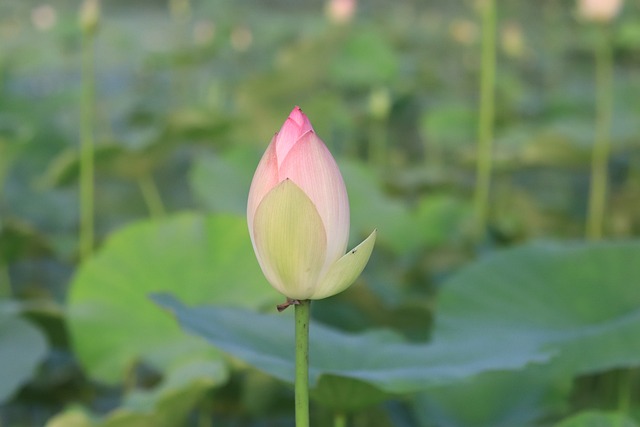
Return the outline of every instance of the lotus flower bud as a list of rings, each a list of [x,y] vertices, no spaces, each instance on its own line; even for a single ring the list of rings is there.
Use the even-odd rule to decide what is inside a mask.
[[[622,6],[622,0],[579,0],[578,7],[578,13],[583,19],[596,22],[607,22],[612,20],[619,12]]]
[[[321,139],[315,133],[308,118],[299,107],[295,107],[280,130],[272,139],[255,172],[249,192],[247,214],[249,231],[257,259],[266,278],[276,290],[291,300],[320,299],[335,295],[350,286],[360,274],[368,261],[375,242],[376,231],[355,248],[345,254],[348,241],[349,225],[349,202],[344,182],[336,162]]]
[[[100,17],[100,5],[98,0],[84,0],[80,7],[79,18],[80,27],[84,33],[91,35],[95,33],[97,29]]]

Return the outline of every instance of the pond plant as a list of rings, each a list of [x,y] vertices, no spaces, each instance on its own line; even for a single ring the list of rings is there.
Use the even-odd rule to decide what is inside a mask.
[[[324,427],[640,427],[640,203],[640,79],[640,3],[616,0],[510,2],[494,0],[446,2],[328,0],[323,2],[98,1],[0,1],[0,290],[0,427]]]
[[[337,164],[322,141],[315,133],[308,118],[299,107],[295,107],[280,130],[273,138],[257,168],[251,185],[247,207],[247,217],[250,235],[260,266],[270,284],[288,300],[277,307],[280,312],[290,305],[295,305],[296,343],[296,426],[309,426],[308,397],[308,343],[311,300],[330,297],[345,290],[361,273],[370,257],[375,241],[375,231],[360,244],[345,254],[349,231],[349,205],[347,191]]]

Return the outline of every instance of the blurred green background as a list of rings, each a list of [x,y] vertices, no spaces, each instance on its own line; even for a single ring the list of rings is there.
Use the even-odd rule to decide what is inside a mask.
[[[190,305],[230,306],[269,314],[282,299],[264,280],[253,255],[244,218],[249,183],[260,156],[293,107],[299,104],[340,164],[350,196],[352,245],[378,227],[378,243],[362,278],[344,294],[313,303],[313,321],[349,334],[375,330],[376,338],[363,355],[399,341],[440,344],[448,360],[462,354],[461,366],[419,387],[385,376],[379,383],[346,371],[322,376],[312,408],[313,425],[394,426],[636,426],[640,421],[640,312],[640,97],[640,3],[629,0],[614,21],[598,24],[580,18],[575,2],[561,0],[497,1],[495,92],[491,183],[486,220],[479,225],[474,214],[484,1],[291,1],[103,0],[96,30],[79,24],[80,1],[4,0],[0,4],[0,426],[293,426],[292,389],[285,378],[219,344],[221,351],[182,330],[171,316],[148,299],[150,293],[167,292]],[[598,110],[596,55],[603,42],[612,58],[610,151],[606,157],[608,188],[601,229],[605,242],[584,241]],[[88,250],[81,247],[81,180],[91,189],[94,203]],[[93,136],[94,183],[82,178],[81,129]],[[265,342],[289,335],[264,325]],[[327,360],[343,356],[337,347]],[[405,367],[425,368],[413,359]],[[235,329],[225,322],[211,327]]]

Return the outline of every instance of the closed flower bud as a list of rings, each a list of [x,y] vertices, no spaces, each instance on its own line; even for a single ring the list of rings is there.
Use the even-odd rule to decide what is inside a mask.
[[[273,287],[289,299],[300,300],[325,298],[339,293],[351,285],[363,270],[371,254],[375,241],[375,231],[357,247],[345,254],[349,231],[349,204],[345,185],[336,162],[321,139],[316,135],[307,116],[296,106],[279,132],[272,139],[255,172],[249,193],[247,213],[249,231],[257,259],[266,278]]]

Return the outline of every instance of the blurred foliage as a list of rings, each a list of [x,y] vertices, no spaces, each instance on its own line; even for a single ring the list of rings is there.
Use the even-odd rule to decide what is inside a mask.
[[[462,269],[443,284],[432,341],[427,344],[405,344],[388,331],[369,331],[363,334],[349,335],[316,325],[311,331],[309,380],[311,387],[322,389],[321,377],[331,375],[334,381],[360,379],[381,391],[400,394],[424,390],[442,406],[425,411],[428,418],[446,409],[454,421],[439,421],[438,425],[512,425],[532,421],[548,395],[561,384],[566,396],[572,376],[615,368],[632,368],[640,364],[640,312],[634,297],[638,291],[628,284],[629,277],[640,277],[639,267],[632,261],[640,256],[640,243],[620,244],[538,244],[502,251]],[[295,363],[291,319],[281,315],[264,315],[211,307],[189,309],[170,296],[159,295],[152,298],[176,315],[183,328],[207,339],[217,347],[282,380],[292,382]],[[508,413],[503,404],[492,410],[488,401],[464,414],[455,409],[464,393],[487,393],[487,400],[514,398],[513,406],[533,400],[527,413]],[[341,412],[351,407],[351,401],[363,399],[370,391],[360,390],[343,398]],[[523,370],[502,380],[505,373],[492,377],[485,373],[501,369]],[[463,392],[455,389],[459,382],[467,382]],[[527,374],[523,368],[538,364]],[[580,284],[580,294],[575,293],[576,283]],[[260,332],[254,329],[255,324],[261,325]],[[337,358],[334,349],[341,349]]]
[[[104,0],[96,35],[96,255],[80,264],[78,252],[79,118],[81,43],[77,1],[0,1],[0,288],[0,425],[5,426],[293,426],[288,315],[266,315],[281,298],[265,282],[255,261],[243,218],[250,179],[262,152],[294,105],[300,105],[339,162],[351,199],[351,244],[379,228],[378,242],[368,267],[353,288],[331,299],[314,302],[313,315],[319,333],[328,336],[314,344],[319,371],[311,414],[318,425],[331,425],[334,412],[347,412],[349,426],[633,426],[640,423],[638,342],[637,241],[640,231],[640,78],[640,5],[630,0],[610,27],[615,65],[614,109],[605,236],[622,242],[582,245],[594,128],[593,50],[599,29],[576,18],[573,1],[500,2],[494,164],[488,231],[480,243],[471,234],[480,44],[477,1],[360,1],[352,19],[330,17],[328,2],[153,0]],[[172,318],[148,298],[158,292],[170,293],[189,306],[210,305],[206,308],[179,308],[192,322],[198,310],[246,315],[196,326],[215,333],[218,349],[182,331]],[[366,360],[391,372],[358,370]],[[414,349],[442,352],[433,360]],[[247,348],[258,348],[255,360],[246,357]],[[239,327],[250,337],[236,343]]]

